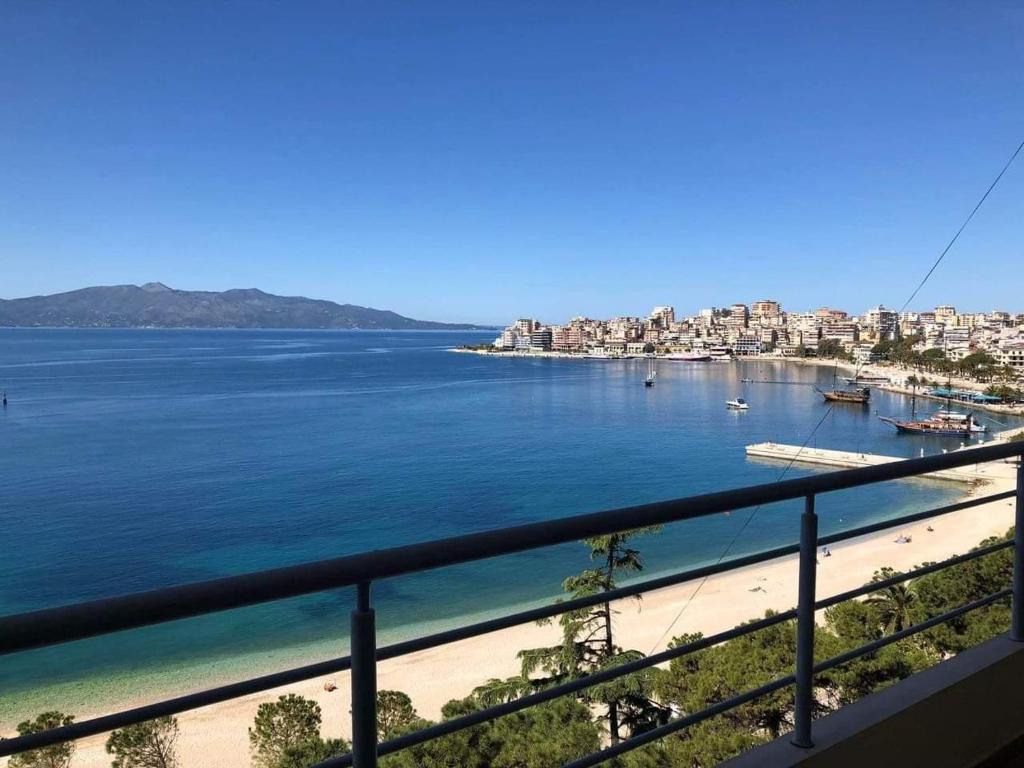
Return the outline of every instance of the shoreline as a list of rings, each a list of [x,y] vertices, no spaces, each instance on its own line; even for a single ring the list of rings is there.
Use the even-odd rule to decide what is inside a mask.
[[[918,370],[888,363],[884,364],[870,363],[859,367],[853,362],[831,359],[788,357],[769,355],[736,356],[710,361],[686,361],[657,356],[635,355],[606,358],[575,353],[544,351],[493,351],[456,347],[446,350],[456,353],[515,359],[595,360],[605,362],[652,359],[666,363],[681,363],[695,365],[730,363],[787,363],[810,367],[835,368],[845,373],[858,373],[888,377],[891,382],[884,384],[870,383],[871,387],[897,394],[944,402],[948,399],[925,393],[920,385],[916,391],[893,380],[904,380],[911,376],[943,378],[935,374],[928,374]],[[1024,417],[1024,404],[1003,404],[969,403],[956,401],[958,406],[1015,416]],[[986,383],[950,376],[942,380],[950,382],[950,386],[980,392],[986,390]]]
[[[622,645],[648,653],[663,649],[674,635],[695,631],[714,633],[763,615],[766,610],[785,610],[796,603],[796,556],[791,556],[709,578],[670,631],[665,632],[701,582],[690,582],[645,594],[643,601],[618,601],[615,627]],[[833,557],[822,561],[818,574],[818,593],[823,596],[860,586],[880,567],[906,569],[925,561],[940,560],[966,551],[988,536],[1004,534],[1013,522],[1013,502],[1004,500],[833,545]],[[477,637],[381,663],[378,668],[379,688],[405,690],[422,716],[436,720],[446,701],[466,695],[489,678],[509,676],[518,673],[517,651],[557,642],[558,627],[529,624]],[[349,678],[347,673],[323,677],[179,714],[178,754],[183,765],[210,764],[225,768],[245,768],[249,764],[247,732],[259,704],[285,693],[296,693],[318,701],[324,713],[323,734],[348,736]],[[104,735],[80,740],[72,766],[78,768],[109,765]],[[970,488],[965,497],[983,488],[986,495],[1014,487],[1010,465],[992,464],[1004,467],[986,484]],[[912,544],[896,544],[896,536],[911,535]],[[329,693],[323,688],[327,680],[333,681],[338,689]],[[103,711],[76,712],[79,720]],[[120,706],[136,706],[147,702],[130,699]]]

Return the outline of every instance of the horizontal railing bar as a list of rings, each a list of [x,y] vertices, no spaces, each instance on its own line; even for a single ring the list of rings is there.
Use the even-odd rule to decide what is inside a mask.
[[[415,572],[506,555],[625,530],[698,518],[726,511],[938,471],[1014,457],[1024,453],[1024,445],[1006,443],[950,453],[845,470],[755,486],[511,527],[315,562],[19,614],[0,618],[0,655],[9,653],[277,600]]]
[[[884,530],[925,520],[992,502],[1003,500],[1016,497],[1016,489],[985,496],[972,498],[952,504],[867,525],[842,531],[819,538],[818,545],[824,545],[831,544]]]
[[[350,658],[345,656],[210,689],[15,739],[0,740],[0,756],[51,745],[102,733],[167,715],[171,715],[321,676],[350,669]],[[390,659],[601,603],[625,598],[712,575],[772,560],[795,553],[799,549],[796,544],[640,582],[603,593],[553,604],[378,648],[377,661]],[[904,573],[817,601],[814,608],[821,610],[857,597],[1011,547],[1013,543],[1009,540]],[[994,497],[984,497],[973,502],[985,503]],[[893,526],[899,523],[884,521],[881,526]],[[957,510],[944,507],[939,511],[948,512]],[[994,495],[998,498],[1016,493]]]
[[[815,665],[814,672],[818,674],[873,652],[893,643],[927,630],[945,622],[1009,596],[1013,593],[1011,588],[1007,588],[997,592],[941,614],[907,628],[886,636],[822,662]]]
[[[0,757],[111,731],[115,729],[323,675],[347,670],[350,666],[349,656],[236,683],[29,735],[0,740]],[[793,610],[748,624],[618,667],[491,708],[436,726],[441,732],[424,729],[404,738],[419,737],[407,744],[398,739],[380,746],[388,748],[379,754],[388,754],[598,684],[608,679],[615,679],[716,644],[758,631],[793,618],[796,614]],[[823,662],[815,667],[815,674],[830,669],[1010,595],[1012,590],[1006,589]],[[972,559],[988,555],[1011,546],[1012,542],[1007,541],[865,586],[872,591]],[[866,593],[865,587],[818,601],[816,610]],[[344,756],[322,764],[325,768],[352,764]]]
[[[691,715],[680,717],[649,731],[636,735],[598,752],[564,765],[563,768],[589,768],[607,761],[613,758],[666,737],[684,728],[694,725],[776,691],[794,684],[795,676],[791,674],[773,681],[754,689],[713,705]]]
[[[379,648],[377,655],[378,660],[385,660],[432,648],[453,642],[548,618],[578,609],[635,596],[667,587],[784,557],[798,551],[797,544],[782,547],[640,582],[611,590],[544,606],[398,643]]]
[[[168,715],[176,714],[223,701],[330,674],[348,670],[351,666],[350,657],[345,656],[199,692],[30,735],[17,751],[22,751],[89,736]],[[607,592],[554,604],[378,648],[376,658],[382,661],[574,610],[631,596],[734,569],[764,562],[796,552],[795,545],[763,552],[663,577],[648,580]],[[0,756],[11,754],[4,750],[11,742],[0,741]]]
[[[785,622],[794,618],[796,614],[794,609],[746,624],[624,664],[602,670],[587,676],[541,690],[515,700],[490,707],[407,734],[380,744],[377,753],[382,756],[408,748],[561,697],[607,681],[619,678],[711,646]],[[352,765],[351,753],[316,764],[318,768],[342,768]]]
[[[38,749],[60,743],[108,732],[161,717],[168,716],[328,674],[346,671],[350,668],[350,658],[346,656],[221,686],[202,691],[35,733],[6,739],[0,738],[0,758],[25,751]]]
[[[846,601],[884,589],[891,586],[935,572],[1012,547],[1014,541],[1009,540],[940,561],[906,572],[898,573],[892,577],[869,583],[851,590],[818,600],[815,604],[815,610],[821,610]]]
[[[0,757],[19,752],[94,735],[164,716],[171,715],[321,676],[345,671],[350,668],[350,657],[346,656],[275,673],[190,694],[14,739],[0,740]],[[380,647],[377,652],[378,661],[386,660],[597,604],[616,600],[786,556],[797,552],[797,545],[790,545],[662,577],[647,580],[606,592],[537,608],[407,641]],[[893,585],[1012,547],[1012,541],[1008,540],[932,564],[817,601],[814,609],[820,610]],[[981,503],[992,499],[982,498]]]

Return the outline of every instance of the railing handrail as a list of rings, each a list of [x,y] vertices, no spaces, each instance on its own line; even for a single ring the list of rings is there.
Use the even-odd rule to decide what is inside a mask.
[[[1024,443],[1005,443],[845,470],[677,499],[544,521],[325,560],[0,617],[0,655],[227,610],[545,547],[640,527],[684,521],[751,506],[787,501],[812,495],[1016,457],[1024,456]]]

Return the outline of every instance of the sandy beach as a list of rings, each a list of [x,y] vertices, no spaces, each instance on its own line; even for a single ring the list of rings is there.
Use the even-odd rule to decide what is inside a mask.
[[[663,649],[673,636],[686,632],[716,633],[763,614],[767,609],[784,610],[796,604],[797,563],[794,556],[708,579],[702,586],[694,582],[647,594],[642,601],[624,601],[617,605],[616,633],[623,646],[649,652]],[[818,572],[818,596],[825,596],[861,585],[881,566],[908,569],[921,562],[939,560],[964,552],[988,536],[1004,533],[1014,521],[1012,500],[1005,500],[954,513],[928,522],[893,529],[833,546],[833,557],[821,560]],[[379,687],[407,691],[421,715],[436,719],[444,702],[465,695],[486,679],[517,674],[517,650],[557,642],[557,628],[529,624],[385,662],[379,666]],[[243,768],[249,765],[247,731],[259,704],[290,691],[319,701],[324,711],[324,736],[348,735],[349,676],[335,675],[208,707],[179,715],[180,731],[178,746],[183,766],[209,766],[213,768]],[[111,764],[104,750],[105,736],[81,740],[72,765],[84,768]],[[1013,468],[1006,463],[992,464],[992,481],[971,489],[970,493],[990,494],[1013,488]],[[337,684],[337,690],[329,693],[323,687],[328,678]],[[913,537],[910,544],[895,543],[900,534]],[[699,591],[680,617],[679,613],[699,586]]]

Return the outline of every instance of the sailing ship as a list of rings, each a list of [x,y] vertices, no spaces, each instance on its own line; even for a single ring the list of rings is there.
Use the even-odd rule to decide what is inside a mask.
[[[815,388],[823,397],[825,402],[834,402],[864,405],[868,404],[870,397],[870,390],[867,386],[839,388],[836,385],[836,378],[837,364],[833,371],[833,388],[829,390],[822,390]]]
[[[869,403],[870,395],[870,389],[867,387],[859,388],[835,389],[824,391],[818,390],[826,402],[838,402],[858,404],[864,405]]]
[[[657,373],[655,366],[655,362],[654,358],[648,358],[648,374],[644,382],[645,387],[653,387]]]
[[[920,434],[968,438],[975,432],[984,431],[984,427],[975,422],[972,414],[955,414],[964,418],[949,418],[944,415],[921,420],[899,420],[889,417],[879,417],[881,421],[894,427],[899,433]]]
[[[888,417],[879,417],[881,421],[894,427],[899,433],[920,434],[955,437],[969,438],[974,434],[987,432],[986,427],[975,420],[972,413],[963,414],[951,411],[951,400],[947,398],[945,409],[938,412],[929,418],[920,420],[916,416],[916,394],[912,399],[912,411],[910,420],[899,420]]]

